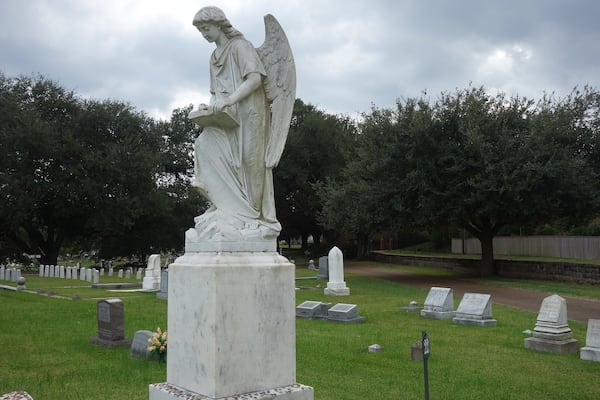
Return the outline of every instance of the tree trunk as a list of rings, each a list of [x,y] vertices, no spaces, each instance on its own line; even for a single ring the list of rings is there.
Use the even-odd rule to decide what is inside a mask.
[[[480,240],[481,248],[481,264],[480,271],[482,277],[495,275],[497,272],[495,266],[493,250],[493,239],[494,235],[490,233],[483,233],[477,238]]]
[[[308,246],[308,234],[301,234],[301,249],[304,250],[302,251],[307,250]]]

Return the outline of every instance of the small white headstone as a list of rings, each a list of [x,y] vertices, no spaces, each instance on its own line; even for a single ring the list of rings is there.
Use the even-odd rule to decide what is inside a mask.
[[[143,281],[142,288],[148,290],[160,290],[160,283],[161,263],[160,254],[154,254],[149,256],[147,267],[145,271],[145,275]]]
[[[343,255],[340,249],[336,247],[333,247],[328,254],[328,266],[329,280],[327,286],[324,290],[325,295],[347,296],[351,293],[344,280],[344,274]]]
[[[436,319],[447,319],[455,316],[453,301],[453,291],[451,288],[435,287],[431,287],[424,303],[423,309],[421,311],[421,316]]]
[[[580,349],[580,358],[583,360],[597,361],[600,362],[600,320],[596,319],[589,319],[588,324],[586,338],[586,346]]]
[[[471,293],[465,293],[456,311],[455,317],[453,319],[453,323],[462,324],[484,326],[495,326],[497,322],[495,319],[492,319],[492,308],[491,295],[487,294]]]

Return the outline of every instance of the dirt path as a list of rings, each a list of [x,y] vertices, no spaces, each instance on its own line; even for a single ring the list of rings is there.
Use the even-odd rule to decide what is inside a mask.
[[[466,292],[482,293],[491,294],[493,303],[505,305],[529,311],[538,312],[543,299],[552,294],[539,291],[502,287],[454,278],[436,277],[407,273],[379,267],[369,266],[359,263],[346,262],[344,268],[346,272],[400,283],[421,288],[428,288],[435,286],[452,288],[455,295],[461,296]],[[562,296],[567,300],[568,319],[586,323],[589,319],[600,319],[600,301],[567,296]]]

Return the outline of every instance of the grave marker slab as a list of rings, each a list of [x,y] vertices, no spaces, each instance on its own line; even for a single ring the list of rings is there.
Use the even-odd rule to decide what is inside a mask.
[[[600,362],[600,320],[596,319],[589,319],[588,324],[586,338],[586,346],[580,349],[580,358],[583,360],[587,360]]]
[[[125,338],[124,305],[123,301],[119,299],[114,298],[98,301],[97,306],[97,312],[98,332],[97,336],[90,337],[90,342],[95,344],[102,345],[106,347],[122,347],[131,345],[131,339]]]
[[[494,326],[498,323],[496,320],[492,318],[492,308],[491,295],[487,294],[471,293],[465,293],[456,311],[453,323],[465,325],[490,326]]]
[[[324,319],[328,317],[328,310],[332,307],[332,303],[325,303],[317,301],[305,301],[296,307],[296,317],[308,319]]]
[[[559,354],[570,354],[575,352],[579,349],[577,340],[572,338],[572,332],[568,325],[566,300],[558,295],[553,295],[545,298],[542,303],[533,333],[533,337],[526,338],[524,342],[525,348],[545,352],[549,352]]]
[[[328,309],[327,320],[339,322],[350,323],[363,322],[365,318],[358,315],[358,308],[356,304],[351,304],[339,303]]]
[[[423,317],[435,319],[448,319],[454,317],[455,313],[454,308],[453,290],[451,288],[435,287],[431,287],[429,291],[420,314]]]

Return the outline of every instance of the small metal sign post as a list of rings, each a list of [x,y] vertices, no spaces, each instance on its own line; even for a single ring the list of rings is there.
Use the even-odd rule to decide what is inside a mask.
[[[425,400],[429,400],[429,395],[428,374],[428,360],[430,353],[430,340],[428,335],[426,331],[422,331],[422,348],[423,356],[424,376],[424,380]]]

